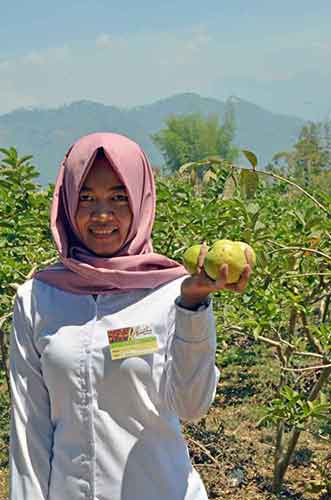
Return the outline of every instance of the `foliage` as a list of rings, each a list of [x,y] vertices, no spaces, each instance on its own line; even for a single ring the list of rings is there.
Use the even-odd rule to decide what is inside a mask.
[[[331,392],[328,369],[330,363],[331,337],[330,287],[331,281],[331,196],[318,189],[309,193],[296,184],[270,172],[247,170],[244,176],[236,165],[219,158],[214,158],[205,164],[212,165],[214,175],[207,184],[193,185],[180,173],[168,178],[157,177],[157,215],[153,233],[154,250],[179,260],[187,247],[206,239],[209,245],[221,238],[246,241],[256,250],[258,262],[247,292],[241,296],[226,292],[214,294],[214,302],[219,346],[225,346],[230,334],[265,345],[272,350],[278,362],[278,377],[271,402],[265,401],[265,415],[259,424],[276,426],[275,446],[278,454],[276,461],[289,451],[288,463],[302,428],[324,439],[330,439],[329,413]],[[8,345],[12,300],[17,286],[30,276],[32,270],[41,267],[56,257],[48,226],[48,218],[52,187],[42,191],[35,182],[36,170],[30,163],[31,157],[19,158],[16,149],[1,150],[3,156],[0,169],[0,245],[2,258],[0,265],[0,327],[3,333],[0,338]],[[270,185],[263,182],[268,174],[278,181]],[[1,351],[3,367],[8,362],[6,349]],[[283,466],[278,475],[278,484],[282,482],[286,470]],[[5,382],[5,369],[0,370],[0,381]]]
[[[225,159],[232,161],[237,157],[238,151],[232,143],[235,131],[233,112],[229,109],[225,117],[223,126],[220,125],[216,115],[205,118],[200,114],[196,113],[180,116],[170,116],[166,121],[166,127],[152,136],[153,141],[159,148],[164,157],[167,168],[171,173],[176,172],[180,166],[190,161],[198,161],[203,159],[208,156],[217,155]]]
[[[284,385],[279,392],[279,397],[272,400],[266,412],[266,417],[262,420],[268,421],[274,424],[278,424],[281,422],[285,422],[288,428],[295,427],[298,429],[304,430],[312,419],[317,419],[324,421],[327,419],[331,412],[331,403],[326,397],[325,393],[321,392],[318,400],[312,401],[306,400],[304,395],[287,385]]]
[[[303,127],[300,133],[298,140],[291,151],[280,152],[274,155],[272,164],[270,166],[271,169],[280,171],[293,177],[297,182],[306,187],[311,184],[314,177],[318,179],[321,174],[331,169],[331,122],[319,123],[314,123],[310,122]]]
[[[329,293],[331,273],[330,199],[324,194],[325,205],[294,182],[278,175],[270,175],[294,187],[306,196],[293,195],[289,190],[279,192],[277,186],[262,190],[255,177],[269,175],[263,171],[254,171],[256,164],[254,155],[245,154],[247,158],[252,160],[253,171],[243,170],[232,165],[231,177],[235,177],[234,169],[240,171],[240,192],[246,203],[238,199],[238,183],[234,182],[233,198],[225,201],[241,206],[243,220],[228,217],[230,234],[222,234],[223,238],[242,239],[253,246],[257,252],[259,264],[264,268],[257,276],[258,282],[250,299],[247,294],[243,298],[245,308],[240,311],[240,318],[235,310],[230,322],[238,333],[251,335],[275,348],[280,363],[280,376],[275,398],[264,421],[273,422],[277,427],[273,490],[279,492],[302,429],[308,430],[312,423],[327,421],[330,410],[330,389],[326,394],[321,390],[328,386],[331,370],[330,347],[330,319],[329,306],[331,297]],[[240,236],[233,234],[233,228],[242,221]],[[317,363],[307,366],[303,361],[309,358]],[[315,373],[308,382],[304,372]],[[214,199],[214,204],[223,204],[224,215],[224,204],[218,199]],[[269,220],[263,220],[263,215],[267,215]],[[293,210],[293,198],[297,201]],[[316,304],[320,307],[316,315]],[[323,397],[323,401],[316,400]]]
[[[50,231],[48,226],[49,212],[49,205],[52,187],[44,191],[39,190],[40,186],[34,182],[39,173],[30,162],[31,156],[19,158],[15,148],[5,149],[0,149],[3,156],[0,165],[0,247],[1,251],[0,272],[0,335],[3,370],[0,375],[0,382],[4,375],[8,379],[6,352],[8,351],[8,338],[4,335],[9,329],[9,320],[11,313],[12,303],[18,284],[24,281],[38,265],[55,255],[50,239]]]

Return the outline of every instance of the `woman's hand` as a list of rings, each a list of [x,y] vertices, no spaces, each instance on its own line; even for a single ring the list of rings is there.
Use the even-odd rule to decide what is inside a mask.
[[[251,256],[248,249],[245,250],[245,253],[247,264],[244,268],[239,281],[233,284],[228,284],[228,265],[224,264],[220,269],[218,280],[213,280],[204,272],[204,260],[208,250],[207,246],[204,242],[201,246],[200,252],[198,260],[198,265],[196,273],[187,278],[182,282],[181,289],[181,297],[180,302],[185,307],[193,307],[204,301],[208,296],[211,293],[225,289],[240,293],[244,291],[248,283],[249,277],[252,271],[250,264],[251,260]]]

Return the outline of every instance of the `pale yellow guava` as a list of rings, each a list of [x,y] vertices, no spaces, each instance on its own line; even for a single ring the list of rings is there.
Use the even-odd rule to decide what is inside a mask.
[[[215,280],[219,278],[220,269],[223,264],[228,264],[228,282],[229,284],[238,282],[245,266],[248,262],[252,267],[255,265],[256,259],[254,251],[248,244],[239,241],[223,240],[217,240],[209,251],[205,258],[204,265],[205,271],[209,277]],[[246,259],[245,251],[246,247],[248,250],[248,259]]]

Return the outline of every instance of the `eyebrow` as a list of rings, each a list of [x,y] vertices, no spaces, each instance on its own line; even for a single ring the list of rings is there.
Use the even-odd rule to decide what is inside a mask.
[[[126,191],[126,189],[124,185],[114,185],[116,186],[112,186],[107,190],[117,190]],[[88,186],[84,186],[81,188],[81,192],[84,191],[93,191],[93,188]]]

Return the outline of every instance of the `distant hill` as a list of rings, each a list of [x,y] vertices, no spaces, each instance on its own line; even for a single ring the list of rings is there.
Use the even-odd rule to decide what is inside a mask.
[[[162,165],[163,161],[161,154],[151,141],[150,135],[158,131],[164,126],[165,120],[170,114],[185,114],[195,112],[200,112],[205,115],[212,113],[218,114],[222,122],[226,107],[224,102],[215,99],[205,98],[193,93],[184,93],[160,100],[154,103],[129,109],[122,109],[112,106],[86,101],[80,101],[55,109],[44,110],[34,109],[21,109],[0,116],[0,147],[16,147],[20,155],[33,153],[34,163],[40,172],[40,182],[44,185],[55,180],[58,166],[69,146],[80,136],[97,131],[110,131],[124,134],[136,141],[144,148],[153,165]],[[275,114],[238,98],[231,98],[236,120],[236,133],[235,142],[239,147],[253,150],[258,156],[260,165],[266,164],[276,152],[290,149],[296,141],[304,121],[296,117]]]

